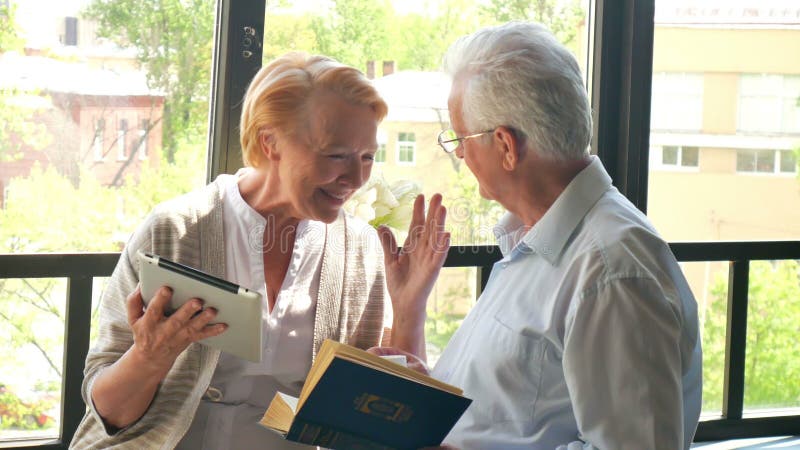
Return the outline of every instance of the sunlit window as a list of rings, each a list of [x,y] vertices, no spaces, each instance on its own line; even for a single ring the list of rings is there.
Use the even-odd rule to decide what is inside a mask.
[[[691,73],[682,73],[662,72],[653,74],[652,91],[652,99],[651,128],[659,130],[680,130],[697,131],[702,128],[703,100],[703,74]]]
[[[0,253],[118,252],[145,215],[158,203],[203,185],[206,176],[208,117],[215,2],[88,0],[0,0],[0,185],[3,195],[0,216]],[[56,437],[59,431],[67,281],[63,279],[0,279],[0,440]]]
[[[383,130],[379,129],[377,136],[378,148],[375,154],[374,158],[374,162],[378,163],[382,163],[386,162],[386,150],[388,138],[386,132]]]
[[[405,164],[414,164],[415,160],[416,144],[416,138],[414,132],[401,132],[398,134],[397,145],[397,162]]]
[[[699,167],[699,151],[698,147],[688,146],[683,146],[665,145],[651,150],[655,152],[658,168],[665,170],[678,170],[682,169],[695,170]]]
[[[744,132],[781,133],[800,133],[800,75],[764,74],[742,74],[740,78],[739,95],[739,119],[738,130]]]
[[[784,150],[737,150],[736,156],[737,160],[736,162],[737,172],[746,173],[779,174],[795,174],[797,167],[796,157],[794,151]]]
[[[798,100],[800,96],[800,59],[787,56],[800,54],[800,10],[795,0],[748,0],[733,2],[722,0],[656,0],[654,39],[652,105],[647,202],[647,213],[661,235],[671,242],[800,239],[800,182],[797,178],[797,151],[800,147]],[[789,264],[779,278],[753,262],[751,272],[746,354],[745,409],[798,406],[798,386],[790,387],[778,379],[798,379],[795,351],[777,342],[794,342],[798,337],[796,330],[778,324],[800,322],[800,308],[786,299],[796,297],[798,281],[795,264]],[[703,416],[718,417],[723,407],[727,307],[728,263],[695,262],[681,265],[699,306],[703,343]]]
[[[105,119],[99,118],[95,120],[95,130],[94,139],[92,143],[92,149],[95,161],[102,161],[104,158],[104,145],[105,123]]]

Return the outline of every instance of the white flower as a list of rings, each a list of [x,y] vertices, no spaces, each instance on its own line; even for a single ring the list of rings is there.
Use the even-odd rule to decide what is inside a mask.
[[[414,200],[421,190],[418,184],[412,181],[402,180],[394,183],[390,186],[381,175],[377,175],[372,178],[348,200],[344,207],[346,211],[368,222],[374,227],[386,225],[400,231],[406,231],[412,217]]]

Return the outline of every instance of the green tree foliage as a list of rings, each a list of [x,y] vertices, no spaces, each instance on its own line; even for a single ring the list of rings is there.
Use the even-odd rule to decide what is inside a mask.
[[[35,167],[28,177],[13,179],[8,188],[8,198],[0,214],[0,253],[41,253],[79,250],[88,251],[119,251],[131,233],[155,204],[201,186],[205,181],[205,143],[180,141],[175,163],[170,165],[164,159],[159,167],[144,167],[138,181],[130,176],[122,187],[112,188],[101,185],[91,173],[82,170],[77,185],[51,168],[45,170]],[[66,283],[62,279],[0,279],[0,374],[18,370],[16,352],[32,351],[41,356],[42,364],[50,369],[35,373],[41,382],[60,381],[65,313]]]
[[[163,118],[163,144],[167,161],[173,162],[179,139],[198,133],[204,134],[207,120],[214,23],[214,0],[160,0],[156,2],[145,2],[137,0],[93,0],[84,12],[87,17],[96,20],[99,24],[98,35],[107,38],[122,47],[132,47],[136,49],[139,62],[146,71],[149,87],[166,95]]]
[[[334,0],[332,9],[324,16],[315,16],[311,22],[311,27],[317,37],[317,48],[318,52],[332,57],[346,64],[359,68],[363,70],[367,61],[374,60],[388,59],[389,43],[389,37],[388,30],[393,11],[387,0]]]
[[[800,406],[800,361],[795,357],[799,330],[797,324],[800,319],[800,265],[797,260],[775,262],[753,261],[750,266],[745,367],[745,409],[757,408],[794,407]],[[703,411],[720,411],[722,402],[727,298],[727,277],[719,277],[712,288],[712,301],[706,316],[703,332],[704,368]]]
[[[37,150],[45,147],[51,139],[43,125],[35,123],[32,119],[43,104],[49,103],[49,99],[43,96],[39,96],[37,92],[26,92],[12,86],[0,86],[0,163],[16,160],[22,157],[22,152],[24,148]],[[19,37],[15,17],[16,5],[7,5],[0,2],[0,54],[12,51],[18,51],[22,49],[22,41]]]
[[[57,402],[56,398],[45,394],[42,398],[36,399],[32,401],[24,401],[4,385],[0,383],[0,429],[27,429],[48,428],[54,425],[54,418],[49,415]]]
[[[298,15],[275,12],[268,10],[265,19],[265,27],[263,43],[263,61],[270,61],[289,51],[301,51],[309,53],[319,53],[316,34],[312,26],[313,16],[309,14]]]
[[[16,5],[11,5],[3,3],[0,3],[0,54],[7,51],[17,50],[21,47],[22,41],[19,37],[15,18],[16,10]]]
[[[538,22],[546,25],[561,42],[568,46],[574,44],[580,24],[585,16],[579,0],[558,1],[550,0],[492,0],[481,6],[481,12],[490,22],[503,23],[512,20],[526,20]]]

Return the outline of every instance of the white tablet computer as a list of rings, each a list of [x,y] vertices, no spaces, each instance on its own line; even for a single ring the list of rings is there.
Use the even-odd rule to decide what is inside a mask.
[[[203,300],[204,307],[213,307],[219,312],[212,323],[227,323],[228,329],[220,335],[204,339],[199,342],[254,362],[260,362],[262,355],[262,301],[261,294],[225,280],[164,258],[138,251],[138,257],[141,264],[140,277],[141,293],[146,304],[161,286],[169,286],[173,292],[167,314],[177,309],[187,301],[195,297]]]

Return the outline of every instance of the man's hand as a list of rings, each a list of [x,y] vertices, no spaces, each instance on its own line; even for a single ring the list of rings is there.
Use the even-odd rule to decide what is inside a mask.
[[[415,355],[394,347],[373,347],[366,350],[369,351],[368,352],[379,356],[394,355],[404,355],[406,358],[406,365],[407,367],[429,376],[429,370],[424,361]]]

